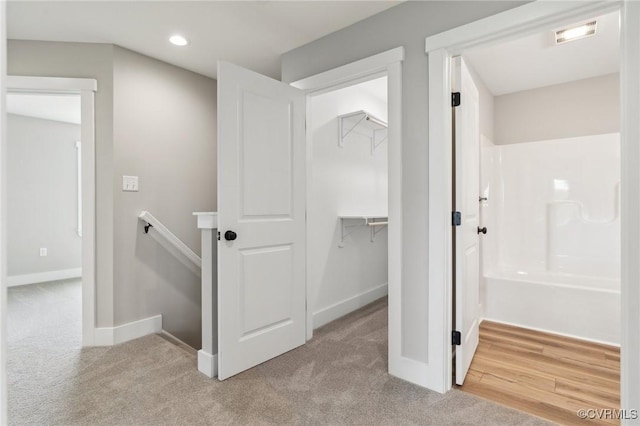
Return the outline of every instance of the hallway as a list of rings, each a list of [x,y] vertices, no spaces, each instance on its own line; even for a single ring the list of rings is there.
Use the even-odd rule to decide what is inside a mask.
[[[41,424],[63,425],[260,424],[430,424],[543,425],[544,421],[456,390],[443,396],[389,376],[386,371],[387,347],[387,317],[386,298],[316,331],[314,339],[306,345],[221,383],[207,378],[196,370],[196,357],[155,334],[110,348],[80,348],[80,283],[67,281],[44,285],[13,288],[9,290],[9,418],[12,425]]]

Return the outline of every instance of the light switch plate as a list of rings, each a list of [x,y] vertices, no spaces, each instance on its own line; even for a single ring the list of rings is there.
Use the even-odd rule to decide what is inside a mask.
[[[40,256],[43,257],[47,256],[48,252],[47,248],[40,248]]]
[[[125,191],[133,192],[137,192],[139,187],[138,184],[138,176],[123,176],[122,183],[122,190]]]

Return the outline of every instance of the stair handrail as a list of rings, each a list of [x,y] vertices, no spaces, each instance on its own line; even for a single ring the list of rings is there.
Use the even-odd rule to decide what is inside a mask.
[[[177,249],[188,259],[196,265],[197,267],[202,268],[202,259],[155,217],[147,211],[143,211],[138,215],[139,219],[147,224],[145,227],[145,233],[148,233],[150,227],[154,228],[155,230]]]

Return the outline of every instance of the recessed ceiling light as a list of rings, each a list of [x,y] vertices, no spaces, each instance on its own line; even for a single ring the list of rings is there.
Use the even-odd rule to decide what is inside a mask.
[[[185,46],[189,44],[189,41],[184,37],[180,35],[174,35],[169,38],[169,41],[173,44],[177,46]]]
[[[572,27],[556,31],[555,33],[556,39],[556,44],[560,44],[594,35],[596,31],[597,22],[594,19],[593,21],[577,26]]]

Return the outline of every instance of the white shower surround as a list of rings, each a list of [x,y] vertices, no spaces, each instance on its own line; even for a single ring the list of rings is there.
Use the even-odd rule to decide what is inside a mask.
[[[490,232],[482,238],[482,279],[481,300],[485,319],[601,342],[618,345],[620,341],[620,218],[619,212],[620,137],[616,133],[509,145],[494,145],[483,137],[481,177],[481,194],[489,200],[481,203],[482,223]]]

